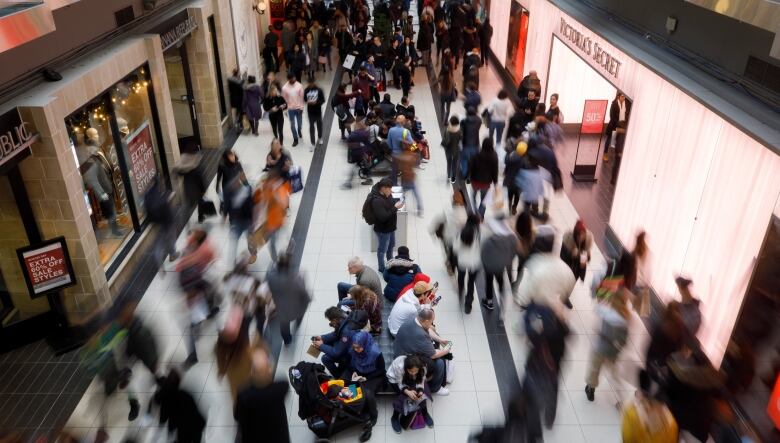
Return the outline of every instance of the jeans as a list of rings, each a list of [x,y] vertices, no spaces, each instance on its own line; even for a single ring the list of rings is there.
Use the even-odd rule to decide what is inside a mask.
[[[493,282],[494,278],[498,283],[499,287],[499,295],[503,294],[504,290],[504,270],[502,270],[498,273],[492,273],[485,269],[484,268],[485,278],[485,291],[487,300],[493,300],[494,296],[494,291]]]
[[[293,136],[294,142],[297,142],[299,138],[302,138],[302,110],[297,110],[289,109],[288,112],[288,116],[290,120],[291,129]]]
[[[312,115],[312,113],[308,113],[310,140],[313,146],[315,144],[315,140],[321,139],[323,134],[322,123],[322,116],[320,112],[320,114]],[[318,137],[315,139],[315,126],[316,128],[316,133]]]
[[[392,259],[393,253],[395,246],[395,231],[387,233],[376,232],[377,238],[377,248],[378,272],[383,273],[385,269],[385,256],[387,260]]]
[[[512,184],[507,187],[508,199],[508,203],[513,215],[516,211],[519,203],[520,195],[520,191],[518,187]]]
[[[340,301],[346,298],[348,294],[348,291],[354,286],[350,283],[340,282],[338,284],[337,282],[337,287],[338,297]]]
[[[487,194],[488,189],[474,189],[472,186],[472,190],[474,194],[473,203],[474,208],[476,208],[480,215],[484,216],[485,209],[484,200]],[[479,197],[479,205],[476,203]]]
[[[269,121],[271,125],[274,136],[276,138],[283,144],[283,131],[284,121],[283,114],[280,110],[280,112],[269,113]]]
[[[277,248],[276,243],[279,231],[279,229],[275,229],[277,230],[270,231],[266,234],[266,238],[269,250],[270,257],[274,263],[277,259]]]
[[[230,237],[229,256],[235,262],[237,251],[237,243],[242,234],[246,234],[247,238],[248,250],[251,255],[256,255],[257,251],[253,243],[249,238],[251,234],[252,223],[251,220],[238,220],[240,221],[231,222],[230,227]]]
[[[495,131],[496,135],[495,140],[495,147],[499,146],[502,140],[503,136],[503,132],[505,128],[506,124],[505,122],[497,122],[491,121],[489,124],[489,137],[492,139]]]
[[[411,191],[414,196],[417,208],[418,213],[422,213],[423,209],[423,205],[421,200],[420,195],[414,182],[410,183],[402,183],[402,187],[404,196],[407,190],[411,190]]]
[[[257,135],[258,131],[259,119],[257,118],[250,117],[248,118],[251,131],[253,135]]]
[[[466,306],[471,306],[473,302],[474,296],[474,290],[476,282],[477,271],[465,270],[458,269],[457,274],[458,294],[462,297],[466,277],[468,274],[468,285],[466,290],[465,303]]]
[[[446,365],[445,360],[440,358],[438,359],[434,359],[430,369],[431,380],[429,382],[429,387],[431,392],[434,393],[438,392],[440,390],[446,379]]]
[[[284,343],[285,344],[289,344],[292,340],[292,336],[291,332],[290,325],[293,321],[286,321],[280,320],[279,324],[280,334]],[[296,327],[300,327],[304,315],[300,315],[302,316],[296,319]]]
[[[460,173],[461,178],[465,179],[469,178],[468,170],[468,166],[471,159],[477,152],[477,147],[473,146],[464,146],[461,152],[460,157]]]

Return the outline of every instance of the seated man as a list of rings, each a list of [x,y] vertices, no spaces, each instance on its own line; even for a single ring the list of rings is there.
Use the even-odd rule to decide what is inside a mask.
[[[427,282],[421,281],[416,283],[412,289],[403,294],[394,305],[388,318],[388,322],[391,335],[395,336],[402,325],[409,319],[415,317],[422,308],[430,308],[430,297],[434,290]]]
[[[387,283],[383,293],[386,299],[392,303],[396,301],[402,289],[413,281],[415,274],[421,272],[420,267],[412,261],[409,255],[409,248],[401,245],[398,249],[398,255],[393,259],[388,261],[383,275],[384,279]]]
[[[348,261],[348,271],[350,275],[356,275],[356,285],[364,286],[378,295],[382,293],[381,282],[378,273],[370,267],[364,265],[361,259],[355,256]],[[349,290],[353,285],[351,283],[339,282],[337,285],[338,297],[341,302],[347,295]]]
[[[432,332],[435,314],[431,308],[422,308],[416,316],[407,320],[399,329],[394,342],[394,356],[415,354],[423,356],[426,360],[430,359],[428,366],[429,385],[431,392],[443,395],[449,395],[449,390],[442,386],[446,378],[446,365],[443,358],[450,353],[449,341],[442,340],[444,345],[439,350],[435,349],[431,340],[430,330]]]
[[[389,93],[385,93],[382,101],[378,105],[382,112],[382,118],[394,118],[396,114],[396,105],[392,103],[391,99],[391,95]]]
[[[333,306],[328,308],[324,313],[330,325],[335,331],[321,336],[312,337],[312,344],[322,352],[321,359],[322,363],[334,377],[339,377],[349,365],[350,358],[349,351],[354,333],[361,328],[356,328],[347,318],[347,314],[338,307]]]

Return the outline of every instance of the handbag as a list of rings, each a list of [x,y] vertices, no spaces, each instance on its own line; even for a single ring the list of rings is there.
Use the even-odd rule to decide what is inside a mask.
[[[291,186],[291,192],[294,193],[300,192],[304,187],[303,183],[302,172],[300,166],[291,166],[289,173],[289,178]]]
[[[426,427],[425,421],[422,413],[418,410],[419,411],[416,411],[414,416],[409,426],[409,429],[415,430],[420,429],[422,429]]]
[[[323,65],[327,63],[328,60],[326,56],[322,55],[318,56],[318,63]]]

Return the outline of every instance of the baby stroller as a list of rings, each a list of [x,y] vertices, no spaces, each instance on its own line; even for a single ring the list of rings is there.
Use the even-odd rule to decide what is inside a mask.
[[[376,407],[363,392],[359,382],[353,382],[346,386],[343,380],[335,380],[326,373],[324,368],[321,364],[305,362],[300,362],[295,366],[290,367],[288,371],[289,382],[299,397],[299,407],[298,416],[307,422],[309,428],[318,438],[326,439],[331,437],[337,433],[356,425],[361,425],[363,430],[359,440],[364,442],[370,439],[373,425],[369,411],[371,404]],[[351,398],[344,398],[339,394],[329,398],[328,392],[332,392],[331,386],[336,386],[350,391]]]

